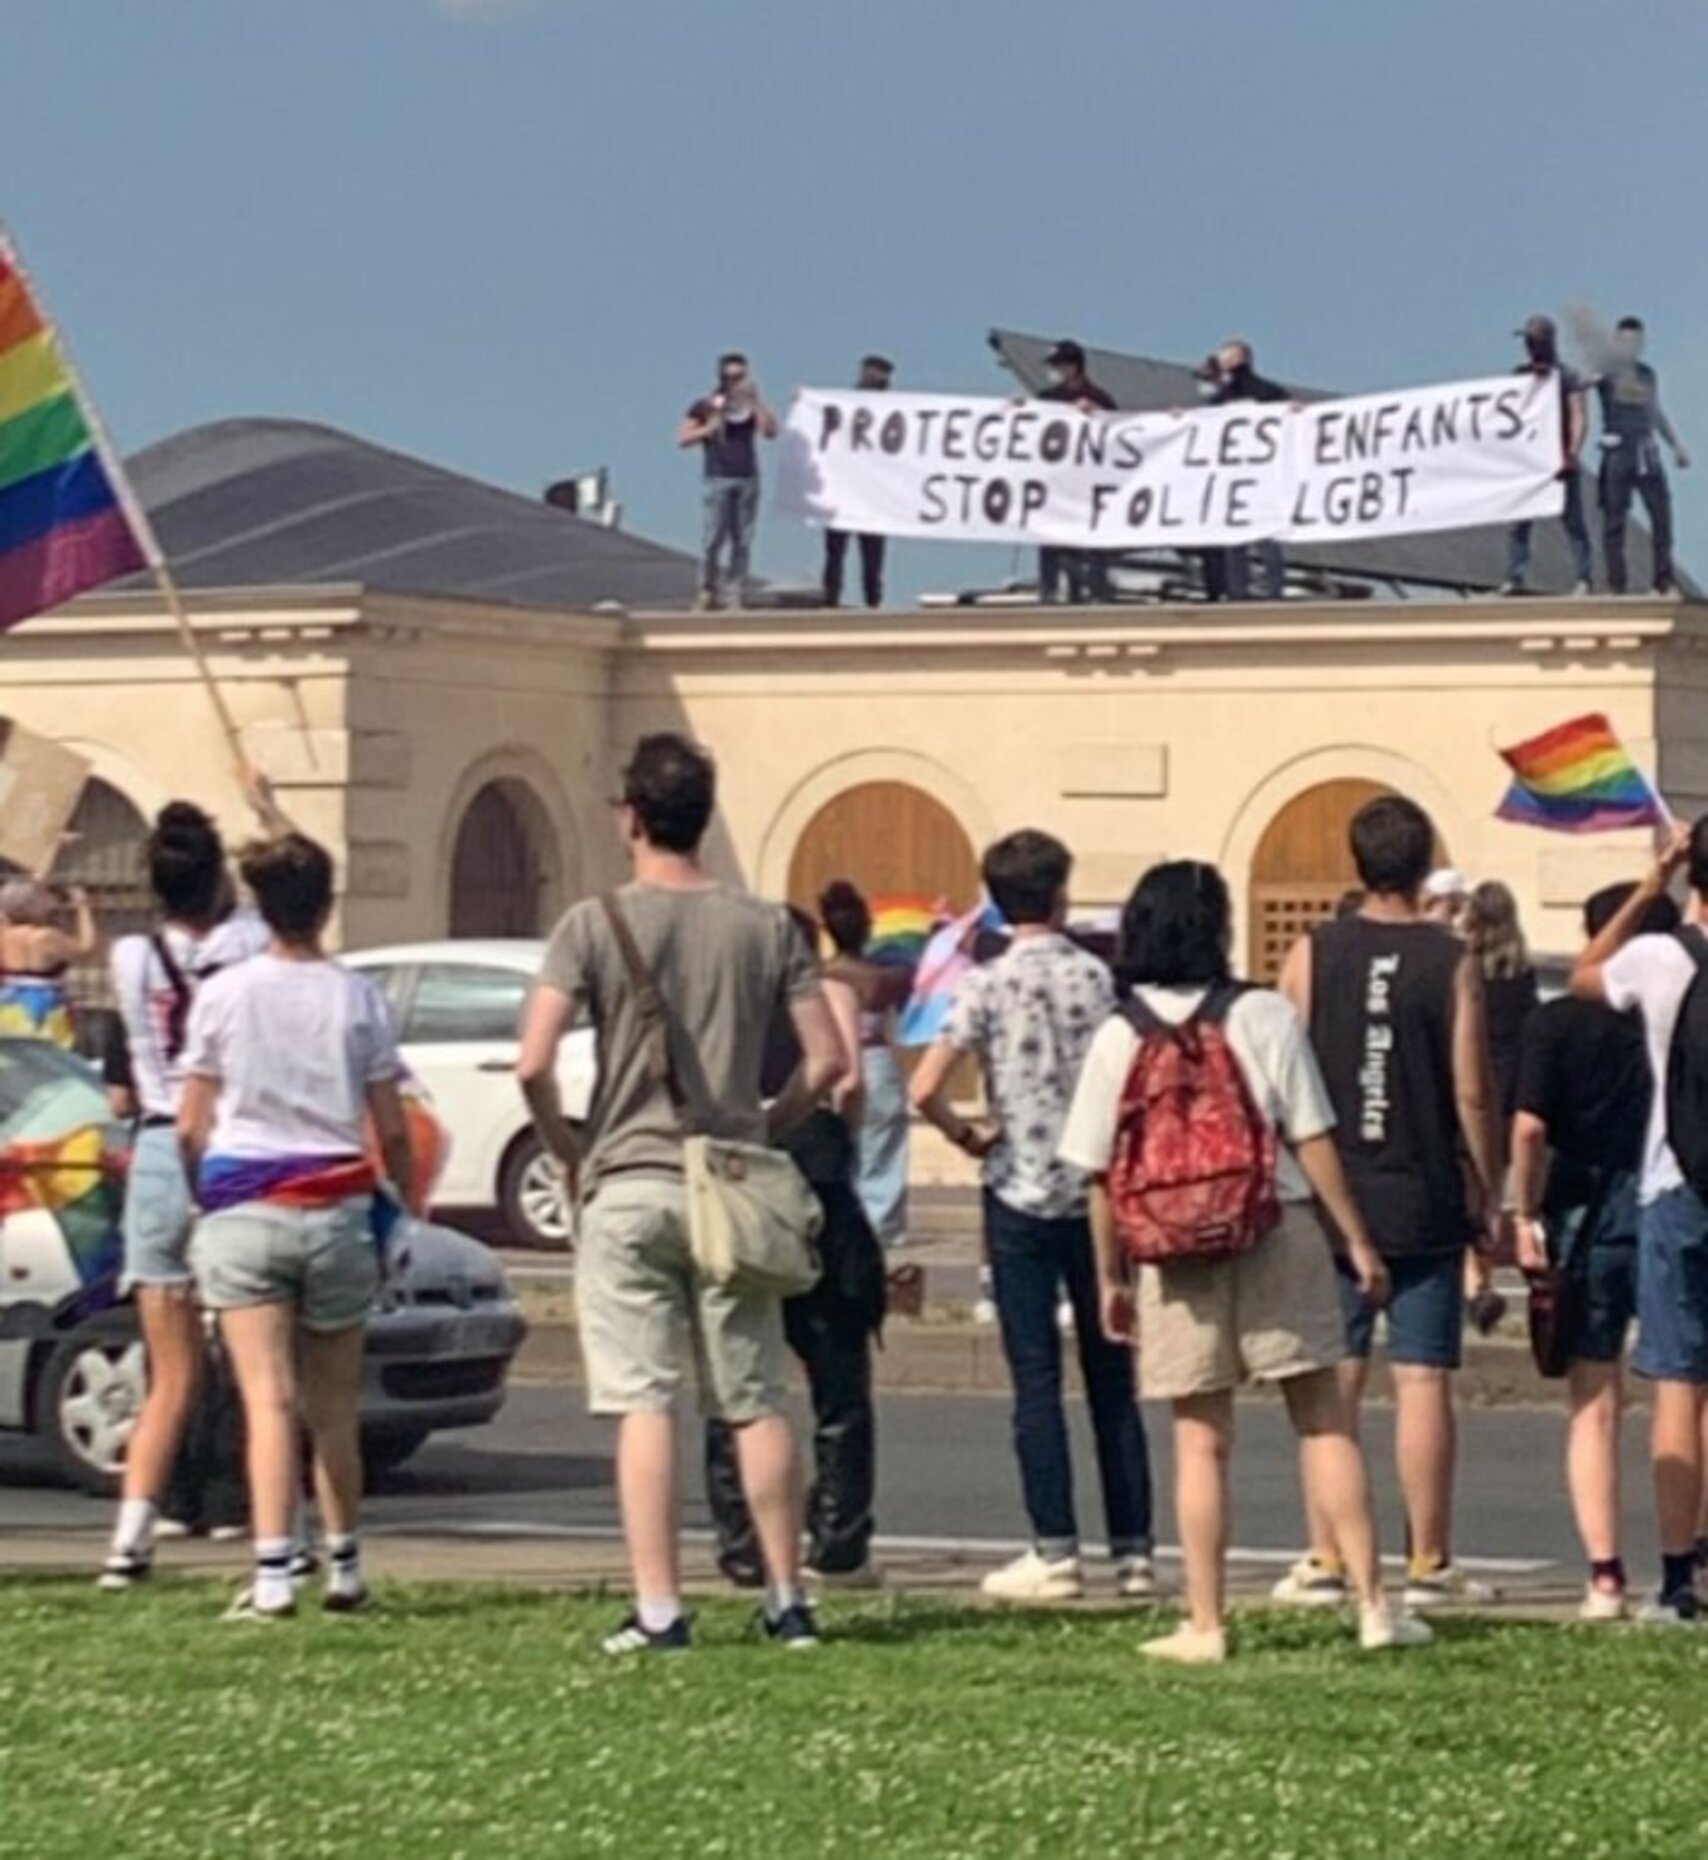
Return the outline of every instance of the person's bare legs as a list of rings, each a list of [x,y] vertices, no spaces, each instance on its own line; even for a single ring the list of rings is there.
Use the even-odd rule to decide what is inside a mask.
[[[1229,1532],[1228,1469],[1232,1449],[1234,1422],[1232,1391],[1225,1390],[1178,1399],[1173,1403],[1176,1468],[1176,1523],[1181,1537],[1188,1613],[1193,1630],[1206,1634],[1219,1633],[1223,1627],[1225,1595],[1225,1563]]]
[[[1281,1385],[1292,1423],[1299,1436],[1301,1460],[1306,1489],[1324,1529],[1324,1541],[1333,1544],[1349,1582],[1365,1608],[1378,1607],[1382,1601],[1379,1553],[1365,1460],[1354,1430],[1353,1410],[1348,1395],[1348,1379],[1329,1369],[1288,1379]]]
[[[625,1413],[619,1422],[616,1463],[619,1508],[636,1596],[641,1600],[673,1598],[680,1594],[675,1417],[668,1410]]]
[[[1436,1567],[1450,1561],[1452,1506],[1456,1437],[1451,1374],[1447,1369],[1397,1363],[1392,1367],[1396,1404],[1396,1462],[1409,1525],[1409,1551],[1415,1567]]]
[[[1663,1555],[1680,1556],[1692,1553],[1703,1502],[1703,1442],[1704,1388],[1692,1383],[1657,1379],[1652,1385],[1651,1454],[1659,1539]]]
[[[323,1523],[330,1538],[352,1536],[357,1530],[363,1483],[359,1422],[359,1394],[365,1328],[358,1324],[333,1332],[302,1331],[299,1344],[303,1410],[312,1445],[315,1488]]]
[[[1567,1479],[1575,1522],[1588,1561],[1592,1563],[1614,1560],[1619,1554],[1620,1486],[1619,1441],[1623,1402],[1619,1363],[1573,1359],[1568,1366],[1569,1407],[1566,1452]]]
[[[741,1483],[753,1520],[763,1566],[772,1589],[796,1589],[800,1576],[801,1507],[797,1457],[792,1424],[780,1413],[732,1426]]]
[[[247,1433],[247,1464],[253,1534],[258,1543],[289,1538],[298,1490],[298,1388],[296,1366],[296,1312],[290,1303],[276,1302],[226,1310],[220,1314],[220,1325],[243,1406]]]
[[[147,1391],[126,1452],[121,1496],[159,1504],[171,1478],[174,1461],[204,1372],[206,1355],[201,1316],[192,1286],[139,1286],[135,1295],[147,1360]]]
[[[1320,1566],[1332,1568],[1338,1566],[1342,1556],[1329,1521],[1314,1492],[1309,1458],[1304,1440],[1301,1436],[1301,1477],[1311,1558]],[[1368,1379],[1369,1360],[1348,1357],[1342,1359],[1333,1372],[1349,1434],[1355,1447],[1361,1447],[1360,1426],[1361,1406]]]

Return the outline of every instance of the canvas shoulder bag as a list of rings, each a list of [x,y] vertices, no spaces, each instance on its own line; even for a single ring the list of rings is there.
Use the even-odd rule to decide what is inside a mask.
[[[649,1072],[665,1091],[683,1129],[690,1249],[697,1270],[705,1279],[740,1296],[795,1296],[812,1290],[822,1274],[816,1243],[823,1226],[823,1208],[790,1156],[770,1146],[721,1139],[690,1131],[685,1118],[685,1097],[670,1053],[668,1013],[655,979],[644,960],[617,895],[605,894],[600,901],[633,992]]]

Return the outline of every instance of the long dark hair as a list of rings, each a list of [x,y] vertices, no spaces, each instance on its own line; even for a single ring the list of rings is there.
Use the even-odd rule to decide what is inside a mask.
[[[828,886],[819,900],[819,912],[825,928],[839,953],[849,956],[861,956],[870,940],[873,924],[871,910],[862,893],[848,880],[836,880]]]
[[[1157,865],[1141,878],[1123,910],[1114,972],[1123,993],[1143,985],[1203,988],[1232,979],[1228,950],[1231,922],[1231,901],[1225,881],[1214,865],[1185,859]]]

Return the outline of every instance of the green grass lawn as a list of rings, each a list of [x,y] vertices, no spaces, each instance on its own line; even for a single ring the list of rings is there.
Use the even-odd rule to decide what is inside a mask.
[[[222,1589],[186,1582],[110,1599],[81,1582],[11,1579],[0,1585],[0,1854],[27,1856],[465,1856],[1078,1855],[1169,1853],[1191,1860],[1501,1855],[1625,1859],[1708,1855],[1708,1636],[1451,1624],[1433,1650],[1360,1658],[1334,1623],[1256,1614],[1239,1622],[1237,1659],[1219,1671],[1148,1671],[1132,1651],[1151,1621],[1129,1614],[1010,1616],[883,1599],[828,1609],[829,1641],[815,1654],[789,1654],[749,1641],[746,1610],[719,1602],[699,1609],[699,1646],[685,1658],[612,1665],[596,1655],[611,1601],[448,1587],[388,1590],[383,1615],[253,1628],[221,1625]]]

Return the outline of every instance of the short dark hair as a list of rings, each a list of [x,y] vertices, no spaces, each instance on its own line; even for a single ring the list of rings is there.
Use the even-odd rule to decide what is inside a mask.
[[[1402,795],[1384,795],[1363,805],[1352,820],[1349,833],[1350,848],[1358,874],[1367,891],[1377,894],[1412,896],[1420,889],[1432,868],[1435,836],[1431,819],[1417,803]]]
[[[328,849],[303,834],[294,831],[270,840],[251,843],[240,854],[239,869],[266,923],[278,936],[299,938],[315,934],[324,927],[334,898],[334,865]]]
[[[696,851],[709,825],[716,799],[716,769],[710,753],[683,735],[667,732],[645,735],[637,743],[623,775],[621,802],[632,810],[648,843],[658,850],[680,853]]]
[[[1591,938],[1597,936],[1624,906],[1638,888],[1633,881],[1603,887],[1586,900],[1582,911],[1586,935]],[[1669,935],[1678,929],[1682,916],[1676,903],[1663,893],[1647,905],[1638,921],[1636,935]]]
[[[872,913],[866,899],[855,885],[846,880],[836,880],[826,887],[819,900],[819,912],[833,944],[842,955],[855,956],[862,954],[870,940],[873,927]]]
[[[873,352],[863,357],[860,365],[863,370],[891,374],[895,372],[893,363],[887,358]]]
[[[739,366],[744,368],[748,366],[748,359],[746,355],[737,351],[729,351],[720,355],[717,366],[720,374],[729,367]]]
[[[986,849],[981,866],[983,881],[1001,915],[1012,925],[1048,923],[1072,873],[1072,855],[1062,842],[1045,832],[1024,828],[1003,837]]]
[[[184,801],[172,801],[160,810],[146,843],[145,852],[152,889],[169,918],[192,924],[212,923],[218,915],[226,892],[225,850],[215,823],[201,808]]]
[[[1708,814],[1696,819],[1691,829],[1687,867],[1687,878],[1691,889],[1699,895],[1708,897]]]
[[[1616,329],[1623,331],[1627,330],[1644,331],[1645,327],[1643,320],[1639,317],[1634,315],[1627,315],[1620,318]]]
[[[1207,986],[1227,981],[1231,974],[1228,949],[1232,916],[1230,894],[1221,873],[1212,864],[1182,859],[1155,866],[1140,879],[1122,912],[1114,972],[1124,991],[1139,986]]]

